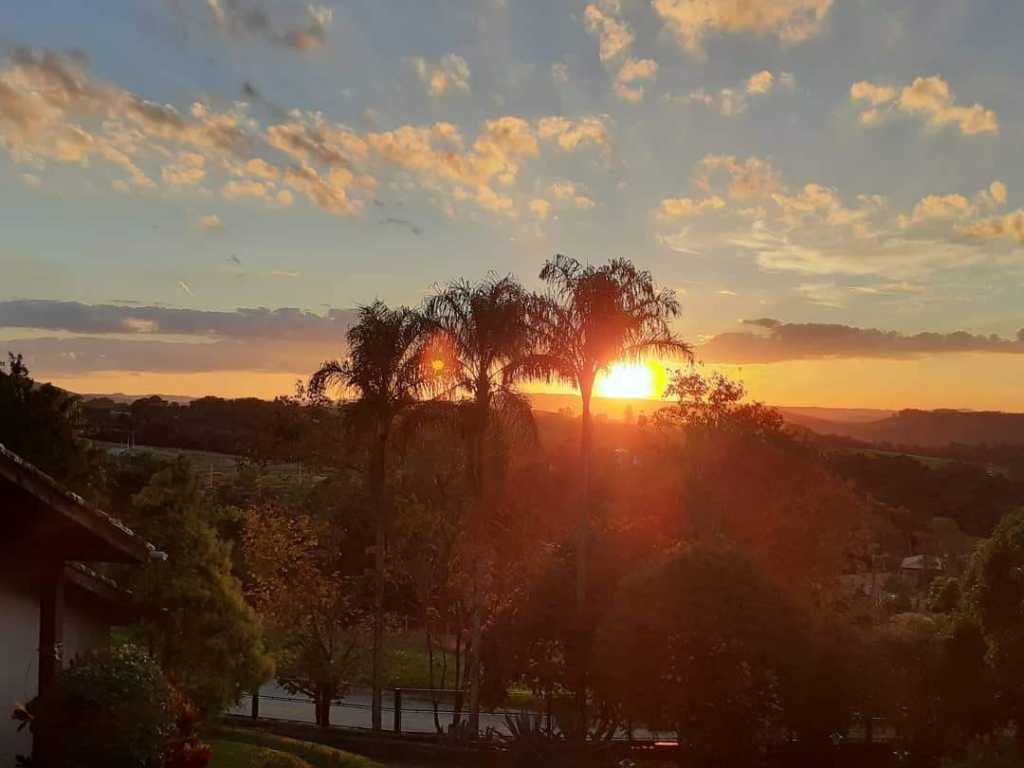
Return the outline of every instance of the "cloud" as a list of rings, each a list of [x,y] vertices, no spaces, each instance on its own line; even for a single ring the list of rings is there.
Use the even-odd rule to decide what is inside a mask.
[[[933,222],[944,222],[957,221],[977,216],[981,210],[998,208],[1005,204],[1007,197],[1007,188],[1001,181],[994,181],[987,188],[980,191],[971,199],[957,193],[939,195],[933,194],[923,197],[915,206],[910,216],[900,215],[899,225],[904,228],[923,225]]]
[[[859,121],[866,126],[877,125],[898,114],[922,118],[929,130],[937,131],[951,125],[956,126],[962,135],[969,136],[999,133],[998,119],[994,111],[976,103],[968,107],[958,105],[949,84],[938,74],[928,77],[918,77],[909,85],[902,87],[861,81],[853,84],[850,90],[851,100],[867,106],[859,113]]]
[[[215,214],[209,214],[200,217],[199,224],[203,231],[210,233],[219,233],[224,231],[224,226],[219,217]],[[237,256],[230,257],[238,264]]]
[[[1005,239],[1024,242],[1024,214],[978,218],[984,214],[1005,204],[1008,194],[1005,184],[997,181],[970,197],[957,192],[925,196],[908,212],[893,211],[884,196],[861,194],[847,201],[837,189],[813,182],[792,187],[768,160],[758,157],[738,158],[732,155],[707,155],[695,166],[692,186],[702,194],[664,199],[653,222],[657,228],[682,217],[693,222],[681,232],[656,234],[658,241],[678,252],[697,253],[726,246],[749,254],[761,270],[789,272],[816,278],[804,294],[822,304],[837,305],[838,289],[826,289],[820,278],[832,276],[883,276],[892,284],[920,281],[932,273],[1006,263],[1007,254],[984,246],[984,240]],[[718,211],[713,225],[704,223],[698,214],[713,210]]]
[[[325,6],[308,4],[304,10],[304,19],[298,21],[292,18],[279,22],[271,14],[264,5],[256,0],[206,0],[206,5],[215,25],[226,35],[236,38],[257,38],[301,52],[312,51],[325,45],[328,31],[333,21],[333,12]],[[289,12],[288,3],[279,3],[277,7],[284,7]]]
[[[441,97],[453,89],[469,93],[471,72],[467,61],[462,57],[454,53],[447,53],[437,61],[431,61],[421,57],[411,57],[409,61],[419,78],[427,87],[430,94],[436,97]]]
[[[595,202],[581,186],[571,181],[557,181],[550,184],[548,188],[548,192],[555,200],[577,209],[584,210],[592,208],[596,206]]]
[[[1007,339],[994,335],[976,335],[961,331],[950,333],[925,332],[911,335],[890,331],[862,328],[839,324],[807,323],[784,323],[777,320],[764,318],[744,321],[751,330],[718,334],[699,347],[698,356],[706,362],[733,364],[768,363],[790,360],[836,358],[909,358],[925,355],[976,352],[1024,354],[1024,341]]]
[[[246,104],[239,102],[222,111],[197,100],[187,110],[148,101],[117,86],[94,79],[83,56],[17,49],[0,70],[0,147],[17,164],[30,165],[34,178],[51,163],[78,166],[122,194],[159,189],[192,190],[201,195],[216,191],[227,200],[257,200],[278,208],[292,205],[298,194],[328,213],[348,216],[361,211],[381,176],[391,176],[394,184],[416,184],[446,210],[459,200],[469,200],[485,210],[516,216],[516,199],[508,190],[518,181],[522,166],[548,147],[567,153],[592,148],[607,150],[610,142],[607,118],[595,115],[542,117],[534,120],[508,114],[484,121],[474,136],[465,136],[461,127],[444,121],[426,125],[400,125],[390,130],[358,131],[342,123],[329,122],[321,113],[291,110],[282,121],[279,111],[264,126],[248,114]],[[222,3],[227,25],[231,13],[250,6]]]
[[[270,199],[272,188],[270,185],[258,181],[250,180],[231,180],[222,187],[221,192],[222,196],[228,200],[237,200],[243,198],[252,198],[265,200]]]
[[[548,217],[551,209],[551,205],[547,200],[540,198],[534,198],[529,203],[528,207],[535,217],[541,220],[546,220]]]
[[[795,79],[792,73],[782,72],[777,75],[768,70],[762,70],[736,86],[723,88],[716,92],[710,92],[703,87],[695,89],[685,96],[665,95],[666,102],[688,105],[695,104],[704,106],[717,111],[725,117],[736,117],[745,113],[751,99],[766,97],[779,87],[792,91],[795,87]]]
[[[694,55],[702,55],[704,40],[711,36],[725,34],[750,34],[758,36],[772,36],[787,44],[800,43],[818,34],[832,6],[832,0],[700,0],[653,0],[654,11],[683,50]]]
[[[635,103],[641,101],[645,94],[645,87],[640,82],[652,80],[656,77],[658,70],[658,64],[654,60],[627,58],[623,64],[615,80],[615,92],[621,100]]]
[[[174,164],[165,165],[162,170],[162,179],[173,186],[192,186],[203,180],[206,174],[205,165],[206,160],[204,156],[194,152],[184,152],[179,155],[178,161]]]
[[[116,189],[154,189],[156,184],[140,165],[147,160],[159,161],[177,153],[178,163],[165,166],[163,174],[169,184],[194,184],[200,178],[198,157],[227,157],[241,150],[246,140],[246,119],[238,109],[218,113],[196,102],[187,116],[172,107],[145,101],[129,91],[92,79],[83,55],[17,49],[9,55],[7,66],[0,70],[0,145],[16,163],[28,163],[40,169],[50,163],[87,165],[98,159],[126,177],[113,180]]]
[[[621,9],[616,0],[602,0],[601,2],[587,5],[584,10],[584,24],[588,32],[599,40],[599,57],[602,62],[608,62],[628,50],[634,41],[634,36],[632,30],[619,16]]]
[[[69,301],[41,300],[0,301],[0,328],[18,328],[59,331],[97,336],[136,333],[143,327],[146,333],[209,338],[267,340],[295,340],[308,339],[334,343],[341,339],[352,321],[355,313],[349,310],[332,309],[323,315],[294,308],[242,308],[232,311],[211,311],[152,306],[95,305]]]
[[[775,77],[769,70],[764,70],[751,76],[748,80],[746,85],[746,89],[749,94],[756,95],[762,95],[770,93],[775,84]]]
[[[713,195],[702,200],[695,200],[691,198],[666,198],[661,201],[657,214],[664,219],[689,218],[709,211],[723,209],[726,205],[725,201],[717,195]]]
[[[729,178],[728,191],[729,197],[735,200],[749,200],[767,197],[781,188],[781,180],[777,172],[768,161],[753,156],[741,161],[731,155],[707,155],[701,161],[697,174],[697,187],[708,192],[712,187],[714,178],[723,173]]]
[[[554,142],[559,149],[569,152],[590,145],[598,147],[606,147],[610,141],[605,120],[595,116],[586,116],[576,120],[569,119],[561,116],[542,117],[537,124],[538,137],[543,140]]]
[[[1008,239],[1020,243],[1024,243],[1024,209],[1019,209],[1003,216],[985,219],[958,227],[958,231],[972,238],[983,240]]]

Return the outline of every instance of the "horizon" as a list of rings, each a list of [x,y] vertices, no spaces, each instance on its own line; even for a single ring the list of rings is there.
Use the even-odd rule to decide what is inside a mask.
[[[1012,87],[1024,55],[1011,29],[1024,25],[1024,8],[941,0],[847,3],[807,0],[695,17],[677,0],[569,0],[537,10],[518,0],[487,0],[467,9],[440,3],[413,4],[398,15],[375,3],[181,0],[143,5],[117,0],[103,14],[60,0],[0,10],[0,217],[6,237],[0,248],[0,351],[21,353],[35,376],[71,390],[270,397],[289,393],[326,359],[338,357],[355,307],[375,299],[411,307],[449,280],[513,273],[532,291],[542,262],[558,252],[595,264],[626,257],[677,294],[683,311],[672,328],[694,345],[699,360],[744,381],[753,398],[785,407],[1024,411],[1024,242],[1024,167],[1011,161],[1024,150],[1024,111]]]

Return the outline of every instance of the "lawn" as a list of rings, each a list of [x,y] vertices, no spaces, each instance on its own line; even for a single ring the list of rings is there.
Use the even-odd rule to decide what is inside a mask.
[[[213,755],[208,768],[310,768],[310,764],[300,758],[288,753],[244,743],[215,739],[210,742]]]
[[[318,744],[246,729],[218,727],[211,730],[208,734],[213,752],[210,768],[383,768],[380,764],[368,758]]]

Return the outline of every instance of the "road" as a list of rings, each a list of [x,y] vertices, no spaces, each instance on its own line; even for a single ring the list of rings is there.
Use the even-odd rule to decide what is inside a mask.
[[[312,700],[299,694],[290,694],[274,682],[261,687],[259,708],[261,717],[315,723],[315,712]],[[342,702],[332,705],[330,721],[332,725],[361,728],[371,728],[370,706],[372,694],[368,688],[354,688]],[[431,698],[402,693],[402,731],[408,733],[436,733]],[[480,719],[481,731],[485,732],[490,728],[500,733],[508,733],[504,712],[481,712]],[[384,729],[392,730],[394,721],[394,702],[393,691],[384,691],[383,706]],[[452,721],[452,700],[440,700],[438,706],[441,725],[446,731]],[[251,710],[251,697],[246,696],[231,710],[232,714],[249,714]]]

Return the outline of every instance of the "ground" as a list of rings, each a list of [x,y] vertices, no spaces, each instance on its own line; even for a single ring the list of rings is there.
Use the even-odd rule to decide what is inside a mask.
[[[209,768],[384,768],[380,764],[367,758],[322,745],[247,730],[228,728],[216,728],[210,733],[209,740],[214,755]]]

